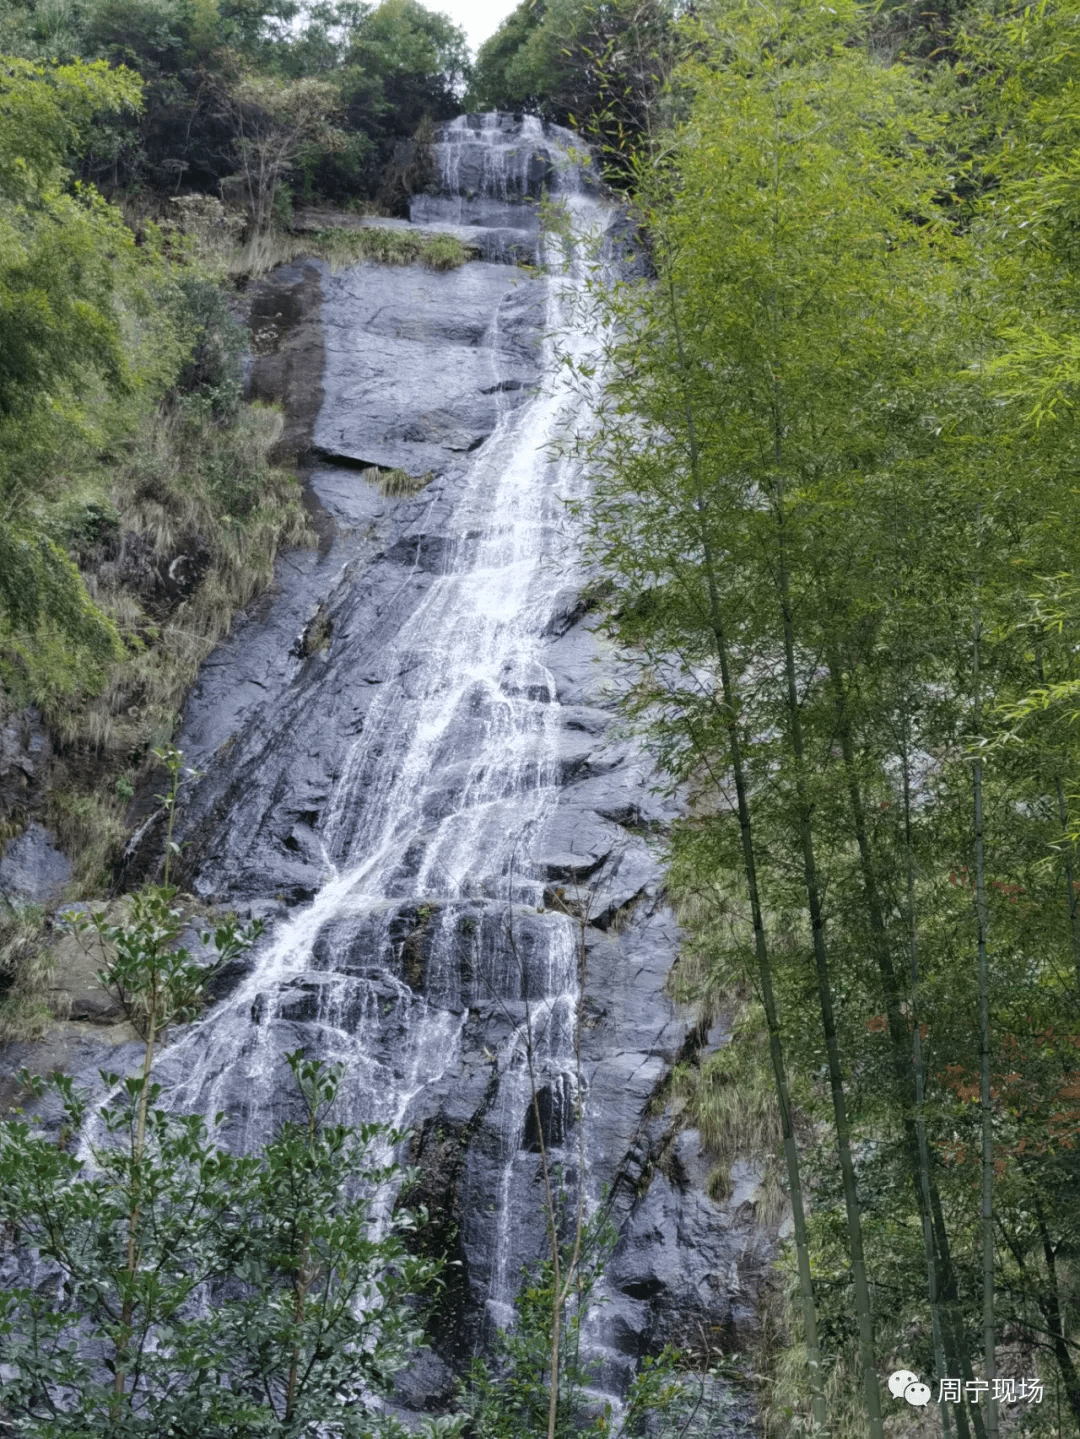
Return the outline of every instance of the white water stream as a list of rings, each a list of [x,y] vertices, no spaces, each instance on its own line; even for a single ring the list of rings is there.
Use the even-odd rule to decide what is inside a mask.
[[[556,352],[584,353],[595,342],[580,318],[585,263],[552,240],[542,245],[549,272],[543,385],[538,396],[516,409],[504,407],[494,432],[477,452],[449,522],[449,556],[408,620],[382,652],[377,696],[334,784],[320,830],[327,873],[314,902],[278,924],[258,950],[256,966],[239,988],[164,1054],[158,1069],[175,1108],[207,1114],[228,1110],[236,1143],[257,1143],[270,1130],[284,1077],[279,1029],[302,1005],[307,1035],[317,1034],[319,1057],[348,1066],[342,1120],[407,1124],[424,1090],[444,1077],[457,1060],[465,1014],[439,1003],[440,994],[453,992],[462,900],[484,906],[477,978],[497,1000],[527,1002],[537,1078],[565,1097],[574,1087],[574,1032],[577,1010],[577,944],[573,920],[542,909],[545,884],[530,863],[531,845],[558,801],[560,718],[553,677],[538,661],[543,636],[577,554],[563,501],[583,493],[581,472],[554,449],[561,436],[589,423],[584,402],[563,376]],[[526,1024],[518,1023],[493,1060],[501,1078],[495,1103],[502,1179],[489,1300],[502,1318],[519,1276],[511,1223],[511,1189],[525,1157],[523,1123],[530,1103]],[[512,146],[490,117],[477,132],[464,118],[449,127],[436,156],[448,205],[457,200],[465,146],[484,145],[483,192],[501,207],[527,184],[531,140],[544,139],[538,121]],[[424,995],[401,979],[388,928],[410,903],[431,932]],[[608,212],[583,192],[568,156],[554,182],[578,232],[602,231]],[[346,972],[335,967],[335,934],[353,935]],[[493,385],[499,382],[498,312],[489,335]],[[529,945],[513,943],[514,914],[529,913]],[[356,964],[356,934],[365,936],[364,964]]]

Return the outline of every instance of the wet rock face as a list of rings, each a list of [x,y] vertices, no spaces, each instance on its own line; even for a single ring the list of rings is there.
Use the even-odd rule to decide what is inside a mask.
[[[369,263],[324,279],[325,399],[315,429],[315,445],[325,458],[356,465],[403,469],[412,476],[462,474],[469,456],[491,435],[501,415],[529,400],[539,380],[537,342],[544,319],[543,286],[501,266],[480,262],[443,274],[412,267],[399,271]]]
[[[493,113],[464,115],[437,128],[435,137],[438,160],[435,179],[426,192],[411,197],[409,218],[416,223],[447,222],[489,228],[536,229],[536,204],[546,192],[559,190],[561,180],[574,165],[575,137],[568,131],[527,116]],[[578,177],[577,183],[592,184],[588,177]]]
[[[324,360],[324,328],[321,322],[321,266],[312,260],[283,266],[254,284],[245,297],[244,310],[252,341],[247,376],[248,398],[281,404],[285,415],[285,428],[274,454],[275,463],[304,464],[311,460],[312,432],[321,407]]]
[[[17,832],[26,816],[40,809],[43,803],[46,776],[52,756],[52,746],[47,732],[36,709],[29,708],[20,714],[6,716],[0,723],[0,840],[13,838],[12,830]],[[6,892],[6,885],[0,879],[0,891]]]
[[[0,857],[0,893],[12,901],[24,901],[39,905],[58,902],[72,874],[72,863],[52,845],[48,832],[39,823],[31,823],[21,834],[9,841]]]
[[[166,1053],[161,1074],[179,1107],[227,1111],[237,1144],[266,1133],[288,1098],[284,1054],[300,1046],[349,1066],[343,1117],[409,1125],[419,1200],[437,1217],[425,1240],[460,1260],[434,1323],[440,1361],[410,1371],[401,1402],[436,1408],[449,1391],[446,1365],[461,1367],[507,1315],[522,1269],[546,1248],[539,1179],[541,1145],[592,1205],[606,1204],[620,1235],[587,1340],[607,1390],[623,1391],[641,1356],[674,1337],[702,1354],[745,1342],[768,1246],[743,1192],[718,1205],[703,1192],[707,1163],[665,1110],[661,1096],[669,1069],[701,1040],[664,992],[678,939],[653,844],[676,813],[617,717],[618,676],[583,593],[585,578],[563,499],[584,493],[584,477],[559,457],[551,441],[590,422],[580,398],[560,388],[543,335],[585,353],[590,335],[575,326],[566,291],[580,282],[573,270],[549,280],[483,262],[446,274],[364,265],[335,277],[321,271],[326,362],[315,441],[327,459],[309,479],[333,527],[323,550],[284,558],[273,598],[246,618],[202,671],[178,742],[206,777],[188,792],[180,819],[188,884],[203,897],[268,921],[259,949],[218,982],[219,1006]],[[447,194],[502,222],[508,198],[464,147],[519,147],[539,123],[465,118],[438,154]],[[601,227],[608,218],[567,170],[565,152],[544,162],[581,222]],[[418,496],[393,499],[370,482],[367,465],[433,476]],[[540,180],[539,160],[500,158],[491,173],[520,176],[519,197]],[[716,1434],[748,1434],[746,1415],[734,1408]]]

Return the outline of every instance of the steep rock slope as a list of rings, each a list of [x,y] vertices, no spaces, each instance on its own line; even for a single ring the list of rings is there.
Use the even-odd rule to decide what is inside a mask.
[[[347,1118],[388,1120],[412,1126],[421,1192],[460,1265],[435,1336],[443,1368],[429,1363],[406,1391],[415,1406],[439,1404],[452,1372],[508,1313],[522,1267],[543,1252],[545,1239],[526,1049],[531,1043],[545,1138],[573,1188],[609,1206],[620,1236],[587,1339],[605,1388],[619,1393],[641,1355],[669,1338],[704,1356],[745,1340],[770,1239],[754,1222],[752,1182],[718,1205],[703,1193],[708,1164],[658,1101],[673,1061],[706,1041],[664,992],[678,943],[651,840],[671,818],[671,805],[653,794],[647,762],[618,725],[616,671],[592,620],[573,526],[563,500],[584,494],[585,479],[558,442],[589,422],[584,402],[560,382],[555,345],[584,352],[591,341],[574,303],[581,295],[580,259],[554,263],[550,275],[482,261],[445,274],[365,265],[320,277],[325,364],[310,486],[327,517],[322,548],[283,561],[273,601],[248,617],[202,670],[179,743],[206,776],[189,791],[181,819],[188,882],[203,899],[267,920],[267,934],[241,971],[221,977],[219,1003],[165,1054],[161,1071],[179,1107],[226,1111],[238,1142],[265,1133],[281,1100],[285,1053],[300,1046],[349,1064]],[[435,149],[443,191],[417,201],[417,219],[495,227],[537,247],[536,196],[545,184],[599,241],[611,218],[570,154],[572,137],[532,120],[467,116],[443,129]],[[424,488],[397,499],[375,469]],[[750,1432],[738,1403],[716,1433]],[[142,838],[144,853],[155,848],[152,820]]]

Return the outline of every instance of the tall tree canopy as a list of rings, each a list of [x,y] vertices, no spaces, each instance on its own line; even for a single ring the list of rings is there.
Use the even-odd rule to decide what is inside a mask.
[[[670,83],[677,60],[687,47],[677,25],[679,7],[670,0],[605,0],[601,3],[576,4],[571,0],[524,0],[480,48],[467,103],[477,109],[531,110],[559,123],[577,126],[587,138],[597,143],[614,176],[625,174],[630,152],[643,136],[656,135],[669,117]]]

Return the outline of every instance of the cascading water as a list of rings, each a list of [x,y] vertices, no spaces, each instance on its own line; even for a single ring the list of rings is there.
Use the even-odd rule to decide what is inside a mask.
[[[579,259],[565,262],[554,243],[543,247],[553,276],[548,287],[543,392],[522,408],[503,406],[492,434],[476,455],[451,517],[439,572],[414,612],[380,654],[376,697],[344,758],[318,830],[326,877],[312,904],[276,927],[241,988],[166,1053],[159,1067],[177,1109],[229,1112],[244,1145],[265,1136],[283,1085],[279,1028],[301,1017],[322,1058],[347,1064],[347,1120],[407,1123],[419,1096],[454,1063],[468,1002],[501,1002],[517,1020],[496,1057],[500,1208],[489,1298],[500,1318],[506,1315],[524,1255],[512,1253],[510,1214],[532,1099],[525,1046],[531,1047],[535,1082],[549,1096],[577,1093],[574,1052],[578,957],[577,926],[568,914],[545,910],[545,876],[533,859],[534,843],[559,800],[561,720],[553,676],[537,655],[575,555],[563,501],[581,495],[580,467],[558,455],[558,441],[584,422],[581,399],[558,377],[554,345],[579,351],[590,342],[571,317],[582,279]],[[513,142],[486,116],[478,130],[465,119],[449,126],[436,152],[446,204],[462,204],[462,174],[480,172],[480,186],[497,206],[527,195],[533,141],[544,138],[538,121],[530,122]],[[572,162],[544,169],[579,231],[602,231],[607,214],[584,193]],[[425,969],[422,995],[402,975],[402,928]],[[499,394],[498,309],[489,334],[493,390]],[[462,984],[462,950],[471,979]]]
[[[547,1247],[539,1171],[540,1138],[592,1204],[604,1190],[620,1235],[587,1336],[602,1386],[622,1393],[642,1355],[669,1340],[692,1347],[719,1333],[737,1349],[754,1316],[753,1289],[769,1245],[738,1189],[729,1212],[704,1195],[708,1166],[656,1098],[693,1032],[664,989],[678,940],[648,836],[671,821],[673,805],[652,792],[649,766],[614,721],[616,672],[594,630],[567,500],[584,496],[585,478],[560,442],[589,428],[589,407],[556,360],[560,350],[584,358],[597,342],[582,308],[588,256],[541,238],[537,202],[544,191],[563,202],[577,232],[615,233],[571,132],[506,115],[460,117],[436,135],[437,190],[412,199],[413,222],[461,227],[483,256],[546,261],[547,272],[478,260],[448,274],[363,264],[336,275],[320,270],[323,402],[312,440],[323,460],[308,482],[332,523],[326,550],[283,560],[276,598],[237,628],[200,675],[178,743],[206,776],[187,792],[179,822],[189,883],[204,899],[270,920],[248,970],[222,978],[222,1000],[163,1053],[156,1071],[176,1108],[226,1114],[227,1141],[242,1147],[262,1141],[291,1103],[286,1054],[297,1049],[348,1066],[338,1118],[408,1126],[438,1241],[456,1256],[454,1297],[437,1342],[444,1378],[425,1380],[416,1408],[449,1402],[454,1377],[496,1323],[505,1323],[522,1268]],[[414,497],[379,496],[372,467],[430,481]],[[741,1421],[709,1431],[731,1437],[749,1432]]]
[[[462,115],[442,127],[434,150],[439,180],[438,193],[413,196],[409,209],[413,222],[521,226],[521,204],[535,198],[545,185],[554,193],[579,191],[591,181],[578,138],[572,132],[527,115],[516,119],[495,112],[480,116]]]

